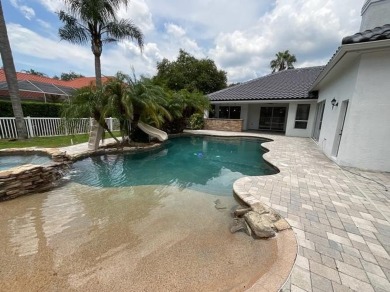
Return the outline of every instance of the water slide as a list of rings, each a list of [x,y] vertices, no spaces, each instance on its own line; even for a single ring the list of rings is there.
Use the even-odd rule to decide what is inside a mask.
[[[164,141],[168,139],[168,137],[167,133],[163,131],[149,125],[145,124],[141,122],[138,122],[138,127],[144,132],[151,136],[156,138],[160,141]]]

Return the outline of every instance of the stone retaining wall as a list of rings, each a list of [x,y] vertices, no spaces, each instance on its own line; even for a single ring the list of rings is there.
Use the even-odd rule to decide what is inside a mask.
[[[28,164],[6,170],[0,171],[0,201],[12,199],[21,196],[44,191],[50,189],[54,185],[53,183],[61,178],[68,167],[70,160],[66,154],[55,149],[42,149],[27,148],[23,149],[10,149],[0,150],[0,155],[12,155],[44,153],[51,156],[53,162],[45,165],[36,165]]]
[[[205,124],[204,129],[207,130],[231,131],[237,132],[241,132],[243,128],[243,120],[241,119],[205,119]]]
[[[62,177],[64,172],[67,168],[67,163],[53,163],[53,164],[42,166],[33,165],[29,164],[18,167],[15,167],[9,170],[4,171],[0,171],[0,201],[12,199],[17,197],[47,190],[53,187],[53,183]]]

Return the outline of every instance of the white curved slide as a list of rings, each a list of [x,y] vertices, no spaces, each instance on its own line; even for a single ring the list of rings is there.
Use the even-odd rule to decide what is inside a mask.
[[[164,141],[168,139],[168,134],[165,132],[149,125],[145,124],[141,122],[138,122],[138,127],[144,132],[151,136],[156,138],[160,141]]]

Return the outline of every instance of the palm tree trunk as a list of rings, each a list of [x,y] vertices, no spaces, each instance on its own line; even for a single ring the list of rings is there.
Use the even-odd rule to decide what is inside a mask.
[[[100,56],[96,55],[95,56],[95,69],[96,85],[99,89],[100,88],[102,87],[101,72],[101,67]]]
[[[9,93],[16,122],[16,127],[19,139],[27,139],[28,137],[26,125],[24,119],[23,112],[19,95],[19,90],[17,81],[17,77],[10,45],[7,32],[5,21],[3,13],[1,1],[0,2],[0,51],[6,77],[8,88]]]

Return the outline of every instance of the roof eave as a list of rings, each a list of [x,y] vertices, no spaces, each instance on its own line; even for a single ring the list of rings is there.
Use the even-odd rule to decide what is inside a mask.
[[[334,57],[332,58],[319,75],[311,87],[309,91],[319,90],[319,86],[322,81],[326,78],[333,69],[342,59],[345,55],[351,52],[363,51],[373,49],[380,49],[390,47],[390,40],[381,40],[379,41],[374,41],[361,43],[349,44],[340,46]]]

